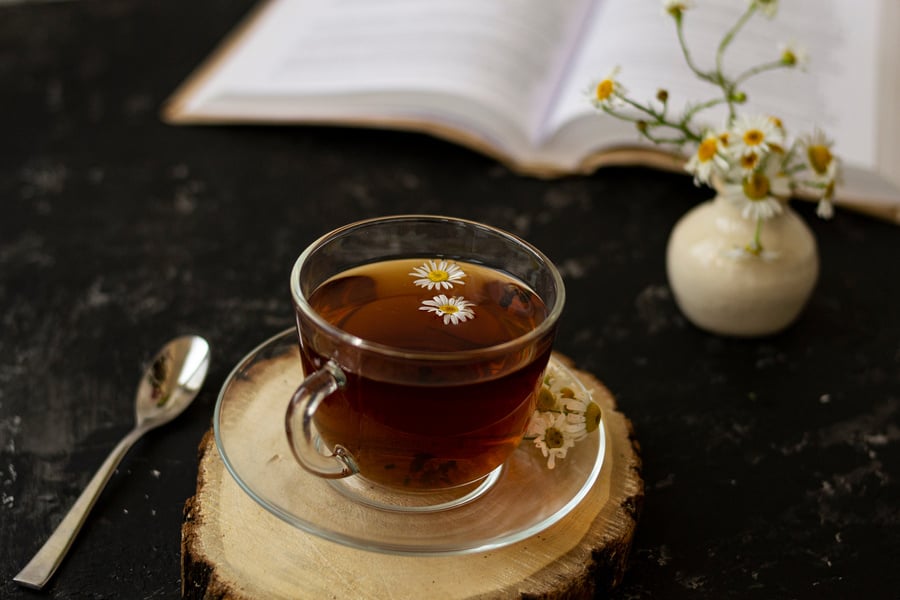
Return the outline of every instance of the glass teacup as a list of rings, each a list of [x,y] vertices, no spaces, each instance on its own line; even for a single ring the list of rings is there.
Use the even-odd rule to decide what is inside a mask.
[[[535,407],[536,393],[549,359],[565,295],[561,276],[550,260],[526,241],[493,227],[466,220],[438,216],[412,215],[373,219],[344,226],[315,241],[298,257],[291,275],[291,289],[296,312],[302,365],[307,376],[292,397],[286,413],[286,431],[296,460],[311,473],[336,480],[339,490],[359,501],[396,510],[439,510],[470,501],[487,491],[521,441]]]

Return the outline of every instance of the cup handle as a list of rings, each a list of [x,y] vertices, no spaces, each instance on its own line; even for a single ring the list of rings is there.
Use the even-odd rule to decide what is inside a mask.
[[[329,456],[318,451],[313,435],[313,416],[318,406],[326,397],[346,384],[346,376],[333,361],[329,361],[321,368],[306,378],[295,391],[286,410],[285,421],[285,428],[288,440],[295,458],[300,465],[310,472],[321,477],[335,479],[357,474],[359,470],[354,459],[347,449],[338,444]]]

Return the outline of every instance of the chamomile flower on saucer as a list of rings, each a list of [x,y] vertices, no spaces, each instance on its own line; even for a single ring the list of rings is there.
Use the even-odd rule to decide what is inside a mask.
[[[573,398],[565,401],[565,407],[568,421],[572,424],[577,425],[578,430],[573,432],[577,440],[598,429],[600,423],[602,418],[602,411],[599,405],[589,399]]]
[[[456,325],[469,319],[473,319],[475,315],[473,308],[475,304],[465,300],[463,296],[459,296],[449,297],[443,294],[435,295],[431,300],[424,300],[418,309],[433,313],[443,318],[443,323]]]
[[[421,266],[415,268],[408,274],[413,277],[419,277],[413,283],[418,286],[429,289],[450,289],[456,284],[464,285],[463,278],[467,276],[464,271],[456,264],[445,260],[438,262],[434,260],[428,260]]]
[[[577,391],[563,379],[554,379],[549,384],[549,388],[545,385],[541,390],[548,389],[551,395],[556,399],[558,408],[566,417],[570,427],[569,432],[573,437],[577,441],[586,437],[588,433],[595,431],[599,425],[601,417],[601,409],[589,396],[585,399],[583,391]]]
[[[548,367],[537,393],[536,406],[526,430],[524,438],[533,442],[548,461],[547,465],[550,470],[555,467],[557,459],[565,458],[569,449],[598,428],[600,420],[600,407],[591,400],[590,394],[573,382],[572,378],[552,364]]]
[[[537,436],[534,440],[535,446],[541,451],[543,456],[548,459],[547,467],[553,470],[557,459],[565,458],[569,448],[574,447],[576,439],[575,435],[579,428],[577,424],[570,423],[565,413],[536,413],[532,420],[531,427],[532,432]]]
[[[538,409],[534,411],[527,427],[524,439],[535,441],[540,435],[544,434],[552,422],[554,417],[557,412],[543,411]]]

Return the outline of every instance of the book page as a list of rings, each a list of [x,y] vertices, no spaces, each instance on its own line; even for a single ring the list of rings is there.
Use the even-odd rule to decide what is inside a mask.
[[[569,29],[582,18],[587,1],[558,3],[541,0],[457,0],[450,2],[431,0],[343,0],[335,3],[310,0],[273,0],[193,94],[183,109],[209,115],[254,117],[263,115],[290,120],[351,117],[357,118],[385,116],[434,118],[461,125],[469,118],[507,144],[513,132],[528,138],[528,128],[546,111],[548,82],[554,83],[554,69],[562,58]]]
[[[869,169],[875,166],[877,129],[876,110],[876,75],[880,2],[845,2],[838,0],[794,0],[778,4],[778,14],[772,21],[758,14],[749,21],[725,55],[725,71],[733,76],[754,65],[779,59],[779,43],[794,41],[808,50],[811,60],[805,69],[781,69],[752,78],[742,87],[749,99],[741,114],[766,114],[781,117],[790,137],[810,133],[819,125],[835,142],[835,151],[849,164]],[[591,82],[607,76],[616,65],[622,68],[618,78],[634,100],[651,101],[661,87],[669,91],[670,111],[679,110],[687,103],[707,100],[717,96],[717,88],[696,78],[686,66],[677,40],[674,19],[663,11],[660,0],[598,0],[577,58],[559,92],[557,105],[547,121],[545,134],[567,128],[578,155],[611,143],[638,143],[642,141],[633,127],[625,139],[608,137],[603,131],[609,129],[615,137],[623,134],[622,124],[590,106],[586,92]],[[747,2],[731,0],[704,0],[684,13],[685,38],[695,61],[701,70],[711,70],[719,41],[746,8]],[[726,115],[724,109],[702,112],[694,122],[720,127]]]
[[[897,31],[900,26],[900,2],[886,2],[883,6],[879,35],[880,55],[878,63],[878,89],[876,93],[879,100],[877,118],[880,125],[880,131],[876,156],[879,171],[889,177],[900,188],[900,122],[900,61],[900,36]],[[900,221],[900,208],[898,208],[896,220]]]

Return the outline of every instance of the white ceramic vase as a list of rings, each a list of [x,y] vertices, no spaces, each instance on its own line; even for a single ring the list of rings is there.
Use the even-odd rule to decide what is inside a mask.
[[[787,327],[799,316],[810,297],[818,276],[819,264],[817,243],[810,229],[789,205],[784,205],[782,213],[764,222],[761,232],[762,253],[755,255],[743,250],[753,238],[756,226],[755,220],[742,218],[738,208],[720,195],[686,213],[676,224],[669,238],[667,250],[667,270],[670,286],[677,304],[688,319],[700,328],[716,334],[743,337],[755,337],[773,334]]]

